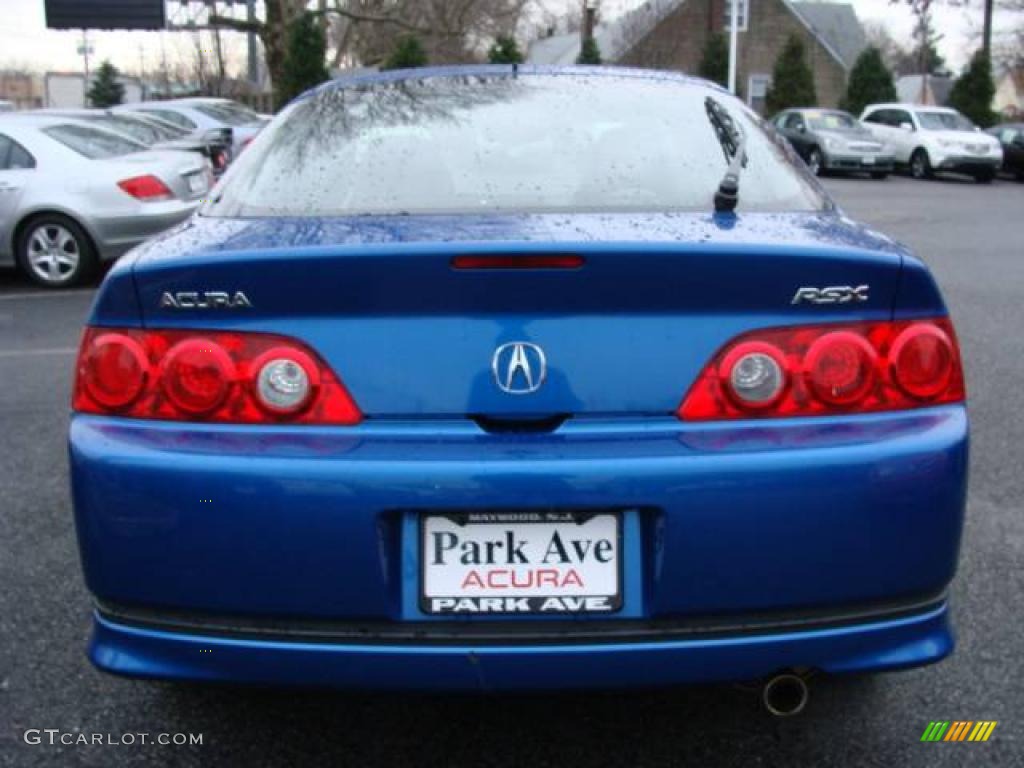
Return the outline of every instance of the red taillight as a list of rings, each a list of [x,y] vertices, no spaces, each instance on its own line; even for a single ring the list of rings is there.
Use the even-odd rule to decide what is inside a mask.
[[[168,187],[158,177],[151,175],[145,175],[126,179],[118,182],[118,186],[128,194],[140,200],[147,201],[155,201],[173,199],[174,195]]]
[[[99,332],[82,345],[79,361],[79,376],[89,397],[103,408],[114,411],[121,410],[135,401],[143,391],[149,377],[149,362],[141,346],[132,338],[121,333]]]
[[[805,377],[808,387],[817,399],[829,405],[842,406],[858,402],[864,398],[875,384],[877,353],[865,337],[851,331],[834,331],[825,334],[814,341],[808,350],[804,360]]]
[[[353,425],[361,422],[362,414],[342,383],[314,352],[295,340],[268,334],[224,332],[156,331],[89,328],[84,335],[79,356],[73,399],[74,411],[140,418],[223,423],[299,423]]]
[[[707,365],[676,412],[685,421],[826,415],[834,413],[885,411],[962,401],[965,396],[961,363],[952,326],[947,317],[927,320],[812,326],[770,329],[748,333],[727,344]]]
[[[479,255],[471,254],[455,256],[452,260],[452,265],[455,269],[474,270],[541,269],[576,269],[582,267],[585,258],[577,254],[485,254]]]
[[[237,377],[234,362],[224,349],[211,340],[199,338],[190,338],[180,341],[171,348],[163,358],[160,365],[160,383],[164,394],[174,407],[187,414],[200,415],[214,411],[224,402]]]
[[[911,397],[923,400],[930,400],[948,389],[950,378],[958,368],[954,346],[949,336],[940,328],[924,323],[916,323],[902,331],[893,343],[889,358],[892,377],[900,388]]]

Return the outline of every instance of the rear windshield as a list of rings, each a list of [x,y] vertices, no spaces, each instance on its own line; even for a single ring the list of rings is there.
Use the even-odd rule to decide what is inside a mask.
[[[128,118],[104,115],[87,118],[108,129],[125,135],[147,145],[151,145],[161,140],[160,134],[149,124]]]
[[[247,114],[243,111],[219,104],[194,104],[193,108],[211,118],[230,126],[241,126],[259,119],[254,115]]]
[[[826,202],[815,184],[794,162],[785,145],[764,130],[759,118],[731,96],[698,84],[652,78],[575,75],[550,76],[437,77],[352,88],[327,88],[291,105],[270,124],[257,144],[242,154],[226,180],[220,196],[204,212],[216,216],[269,216],[520,212],[614,212],[712,209],[712,197],[728,165],[706,113],[705,97],[717,98],[746,133],[748,162],[742,176],[739,206],[746,211],[820,210]]]
[[[90,159],[98,159],[121,156],[147,149],[144,144],[108,131],[96,129],[86,125],[70,124],[62,124],[42,128],[44,133],[73,150]]]
[[[185,116],[177,112],[171,110],[155,109],[140,109],[136,111],[153,116],[171,123],[183,129],[190,131],[196,128],[195,123]]]

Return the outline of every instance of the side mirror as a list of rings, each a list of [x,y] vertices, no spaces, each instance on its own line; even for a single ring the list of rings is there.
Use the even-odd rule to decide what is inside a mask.
[[[903,130],[907,132],[913,132],[914,128],[912,124],[908,122],[899,122],[899,127]]]

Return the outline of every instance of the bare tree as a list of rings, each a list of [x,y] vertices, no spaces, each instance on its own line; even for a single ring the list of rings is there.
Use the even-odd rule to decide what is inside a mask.
[[[283,70],[288,25],[300,14],[307,11],[320,15],[327,22],[329,40],[333,48],[331,59],[336,66],[375,65],[386,59],[399,36],[413,34],[421,38],[432,63],[456,63],[478,60],[496,35],[514,33],[523,17],[524,10],[535,0],[329,0],[265,0],[264,19],[252,22],[217,13],[210,15],[210,25],[257,34],[264,48],[267,67],[272,80],[279,81]]]

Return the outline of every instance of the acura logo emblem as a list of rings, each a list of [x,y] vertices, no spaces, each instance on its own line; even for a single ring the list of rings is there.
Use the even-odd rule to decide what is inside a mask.
[[[545,354],[539,345],[526,342],[511,342],[500,345],[495,351],[492,360],[492,371],[496,385],[505,393],[516,395],[529,394],[537,391],[545,381],[547,371]]]

